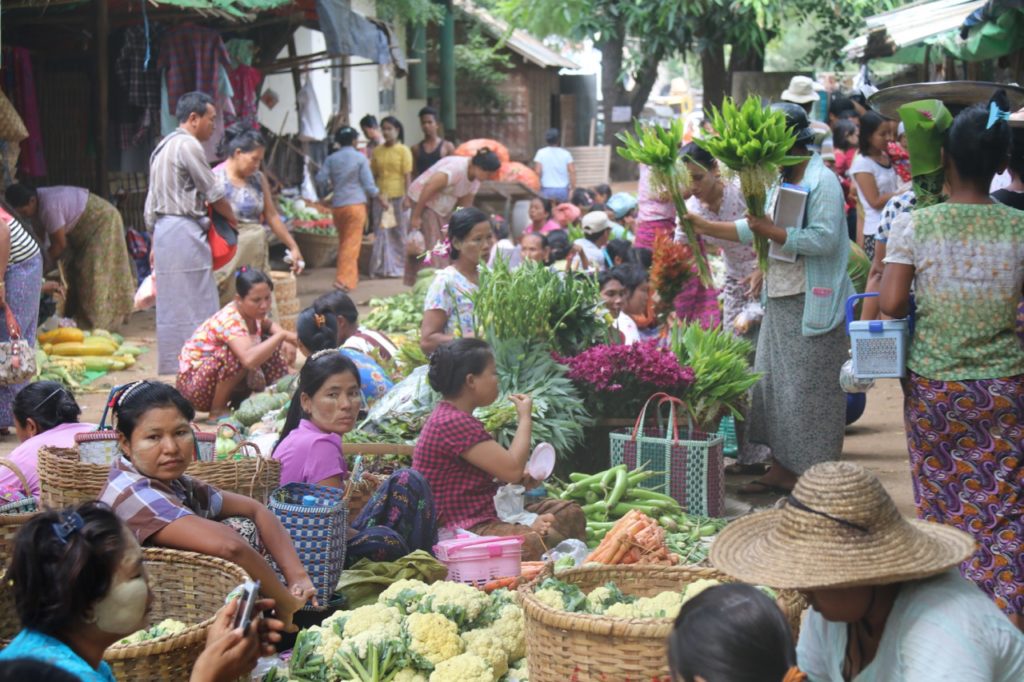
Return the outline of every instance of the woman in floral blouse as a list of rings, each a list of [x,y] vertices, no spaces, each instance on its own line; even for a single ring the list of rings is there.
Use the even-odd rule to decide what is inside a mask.
[[[441,345],[459,336],[472,336],[474,327],[472,295],[478,286],[479,267],[489,256],[493,243],[493,233],[488,216],[478,209],[471,207],[458,210],[452,217],[448,229],[451,265],[437,272],[428,290],[424,305],[420,344],[423,351],[429,355]]]

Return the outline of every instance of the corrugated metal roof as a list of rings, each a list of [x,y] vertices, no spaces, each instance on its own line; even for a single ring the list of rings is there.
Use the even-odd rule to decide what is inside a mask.
[[[922,2],[870,17],[866,19],[867,32],[851,41],[843,48],[849,59],[890,56],[904,48],[925,43],[951,31],[955,31],[971,13],[985,5],[987,0],[936,0],[931,2]]]
[[[257,13],[274,9],[292,2],[292,0],[149,0],[155,5],[168,5],[195,11],[201,14],[216,16],[232,20],[251,21]]]
[[[547,47],[538,39],[524,30],[514,29],[509,33],[510,27],[506,22],[474,4],[471,0],[454,0],[453,4],[474,17],[496,38],[506,38],[506,46],[527,60],[541,67],[550,68],[580,69],[579,65]]]

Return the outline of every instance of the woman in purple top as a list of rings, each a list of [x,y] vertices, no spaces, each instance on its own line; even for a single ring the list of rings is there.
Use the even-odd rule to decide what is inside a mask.
[[[342,436],[354,429],[363,401],[358,369],[348,357],[332,348],[312,354],[303,367],[280,438],[272,456],[282,462],[281,485],[299,482],[343,488],[349,473],[342,450]],[[392,561],[420,549],[430,552],[437,539],[436,514],[431,491],[424,478],[416,471],[406,468],[394,472],[379,488],[352,524],[349,532],[346,560],[348,566],[363,558],[379,561]]]
[[[25,476],[27,484],[26,491],[14,472],[6,468],[0,469],[0,500],[13,501],[28,496],[39,497],[40,491],[37,464],[38,451],[45,446],[67,448],[75,447],[75,434],[97,429],[96,425],[77,422],[81,411],[72,394],[57,381],[38,381],[25,386],[15,397],[12,406],[15,430],[21,444],[7,457]]]

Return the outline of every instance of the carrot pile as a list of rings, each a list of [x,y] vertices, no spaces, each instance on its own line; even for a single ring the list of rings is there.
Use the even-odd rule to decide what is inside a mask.
[[[588,557],[586,561],[613,565],[630,564],[655,564],[672,565],[678,563],[678,557],[668,551],[665,542],[665,531],[656,521],[640,511],[631,510],[611,528],[600,543]]]
[[[512,589],[519,585],[530,581],[539,575],[545,564],[543,561],[537,561],[529,562],[525,561],[521,563],[521,574],[518,576],[514,576],[498,578],[490,581],[480,587],[486,592],[490,593],[503,588],[507,588]]]

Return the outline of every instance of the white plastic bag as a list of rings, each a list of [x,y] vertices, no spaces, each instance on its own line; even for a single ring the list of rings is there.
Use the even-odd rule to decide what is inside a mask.
[[[500,520],[507,523],[512,523],[530,526],[536,521],[539,515],[525,511],[525,502],[524,495],[526,490],[524,486],[515,484],[508,484],[500,488],[494,498],[496,512]]]
[[[154,275],[151,274],[145,277],[134,296],[134,310],[139,311],[146,310],[155,306],[156,302],[156,288]]]

